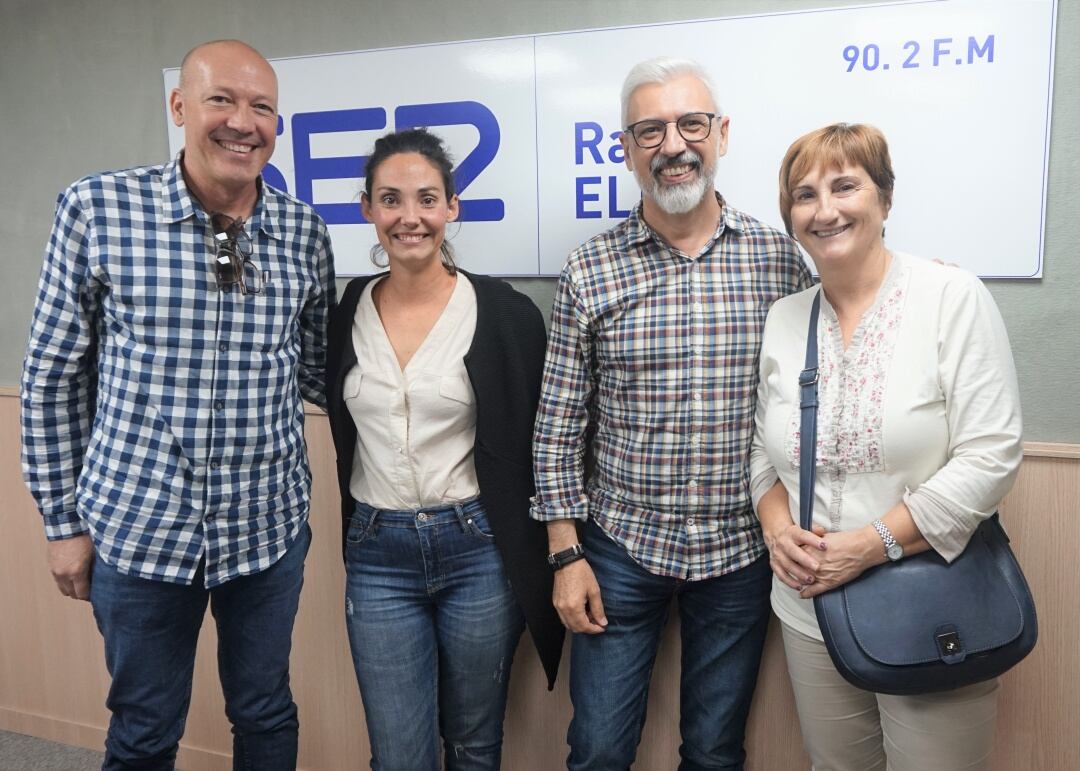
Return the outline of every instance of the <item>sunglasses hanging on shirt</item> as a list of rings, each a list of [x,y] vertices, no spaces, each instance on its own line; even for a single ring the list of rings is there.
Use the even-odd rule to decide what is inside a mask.
[[[245,230],[243,220],[233,218],[221,213],[211,213],[210,218],[214,233],[216,252],[213,262],[216,281],[220,291],[230,291],[233,286],[238,286],[242,294],[259,294],[262,289],[262,274],[257,265],[251,260],[252,248],[252,240]]]

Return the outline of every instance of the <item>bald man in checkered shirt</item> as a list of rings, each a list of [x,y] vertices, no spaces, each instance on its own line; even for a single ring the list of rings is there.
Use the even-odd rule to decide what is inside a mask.
[[[168,100],[172,120],[184,129],[185,149],[168,164],[89,176],[75,183],[60,196],[39,286],[22,381],[23,468],[44,519],[51,571],[63,595],[92,602],[112,678],[105,769],[173,769],[189,701],[196,642],[208,602],[217,625],[219,671],[233,733],[236,768],[295,769],[298,721],[287,677],[291,637],[309,541],[310,475],[303,438],[303,398],[323,405],[326,320],[335,297],[332,253],[324,224],[309,206],[267,185],[260,176],[273,151],[278,117],[276,76],[266,59],[240,41],[217,41],[192,49],[182,64],[180,82]]]

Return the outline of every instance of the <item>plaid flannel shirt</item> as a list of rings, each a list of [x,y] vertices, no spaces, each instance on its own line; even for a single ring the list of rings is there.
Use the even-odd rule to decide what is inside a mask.
[[[127,574],[174,583],[190,583],[204,557],[206,587],[266,569],[281,557],[307,520],[311,480],[303,436],[303,397],[324,407],[325,327],[335,294],[332,252],[325,225],[310,207],[260,182],[260,200],[245,228],[252,239],[252,259],[266,280],[260,295],[218,290],[212,266],[215,247],[209,217],[186,189],[178,158],[168,164],[85,177],[61,194],[39,284],[21,386],[23,473],[42,513],[49,540],[89,533],[102,560]]]
[[[715,235],[696,256],[669,247],[643,220],[640,202],[628,219],[572,252],[557,286],[534,441],[536,492],[531,515],[540,521],[591,517],[644,568],[657,575],[699,581],[749,565],[765,551],[748,491],[748,457],[753,431],[759,351],[766,314],[773,301],[811,285],[811,277],[795,244],[787,236],[728,206],[718,194],[722,212]],[[586,476],[586,449],[593,458]]]

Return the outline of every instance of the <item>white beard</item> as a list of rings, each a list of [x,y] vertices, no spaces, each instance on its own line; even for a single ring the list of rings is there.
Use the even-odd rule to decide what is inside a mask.
[[[697,207],[705,197],[708,191],[712,186],[712,179],[707,179],[703,177],[675,186],[664,186],[655,181],[650,194],[657,206],[666,213],[674,215],[685,214]]]
[[[675,159],[656,156],[646,173],[639,173],[635,168],[635,175],[643,192],[654,201],[661,210],[668,214],[679,215],[688,213],[698,206],[705,197],[714,189],[715,167],[707,169],[703,167],[701,156],[688,148]],[[672,186],[663,184],[657,179],[658,169],[673,162],[677,163],[692,162],[697,164],[699,176],[694,180]]]

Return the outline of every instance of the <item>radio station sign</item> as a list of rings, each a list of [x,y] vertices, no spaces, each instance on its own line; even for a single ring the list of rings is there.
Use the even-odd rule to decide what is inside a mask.
[[[448,228],[464,268],[506,276],[555,275],[571,249],[628,215],[640,195],[619,146],[621,82],[632,65],[661,54],[696,59],[711,73],[720,95],[720,110],[731,118],[729,149],[718,165],[717,187],[733,205],[780,228],[776,176],[784,150],[798,135],[835,121],[864,122],[879,126],[889,139],[897,180],[886,242],[903,251],[959,264],[987,277],[1041,277],[1056,15],[1056,0],[931,0],[426,45],[273,60],[281,88],[277,148],[264,176],[270,183],[314,205],[330,227],[340,276],[372,272],[368,252],[377,239],[359,209],[366,156],[380,134],[409,127],[426,126],[447,140],[456,160],[455,176],[462,203],[460,225]],[[184,134],[167,119],[171,149],[180,150]],[[164,71],[165,98],[178,81],[177,68]]]

